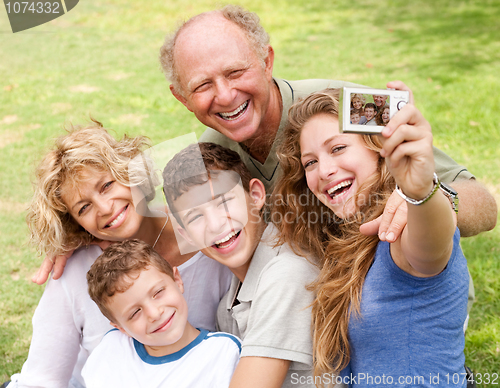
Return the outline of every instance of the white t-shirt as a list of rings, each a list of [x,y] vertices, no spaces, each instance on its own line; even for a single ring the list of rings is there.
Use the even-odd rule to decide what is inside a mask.
[[[81,374],[81,370],[89,355],[99,343],[111,326],[88,295],[86,275],[91,266],[102,251],[98,246],[92,245],[87,248],[79,248],[68,261],[62,276],[59,280],[50,279],[33,316],[33,334],[27,361],[24,363],[21,373],[12,376],[9,388],[26,388],[30,387],[45,388],[85,388]],[[230,286],[232,273],[225,267],[199,252],[179,268],[185,287],[185,295],[189,311],[188,318],[194,327],[215,330],[215,317],[218,303]]]
[[[161,357],[155,357],[148,354],[144,346],[132,338],[115,329],[106,334],[102,341],[89,358],[82,372],[87,388],[122,388],[126,387],[141,388],[173,387],[178,388],[221,388],[228,387],[233,373],[239,359],[241,344],[238,338],[226,333],[210,333],[203,329],[195,340],[186,347],[175,353]]]

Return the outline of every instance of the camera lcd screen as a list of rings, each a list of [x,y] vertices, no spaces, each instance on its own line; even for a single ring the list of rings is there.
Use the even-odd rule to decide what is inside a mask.
[[[344,88],[343,92],[341,95],[340,108],[341,118],[339,122],[341,132],[348,133],[371,134],[379,134],[395,113],[408,103],[409,99],[409,92],[392,90],[360,88]]]

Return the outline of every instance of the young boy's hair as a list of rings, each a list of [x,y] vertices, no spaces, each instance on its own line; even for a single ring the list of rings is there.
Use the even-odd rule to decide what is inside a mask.
[[[212,176],[216,176],[216,171],[235,171],[240,177],[244,190],[248,192],[252,177],[249,171],[237,153],[223,146],[214,143],[202,142],[196,144],[192,144],[187,147],[175,155],[166,165],[163,172],[163,189],[167,203],[172,213],[176,214],[174,203],[175,200],[185,193],[192,187],[206,183]],[[193,171],[198,171],[202,173],[193,176]],[[199,157],[201,151],[202,161]]]
[[[172,268],[168,262],[154,250],[151,246],[140,240],[133,239],[116,243],[109,246],[96,260],[87,273],[88,291],[91,298],[97,305],[104,316],[114,323],[117,323],[113,313],[107,308],[111,299],[115,294],[124,292],[133,284],[134,280],[138,278],[140,272],[150,267],[152,267],[174,279]]]

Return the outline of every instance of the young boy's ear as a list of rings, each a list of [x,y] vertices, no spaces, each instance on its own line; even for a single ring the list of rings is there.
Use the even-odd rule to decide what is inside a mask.
[[[254,178],[250,181],[249,186],[249,194],[256,207],[260,210],[264,206],[266,199],[266,193],[265,188],[263,184],[259,179]]]
[[[194,242],[193,241],[187,232],[175,216],[173,216],[171,212],[169,212],[170,216],[170,219],[175,232],[175,229],[177,233],[189,244],[193,246],[195,246]],[[178,241],[179,245],[180,244],[182,243]]]
[[[177,232],[191,245],[195,246],[195,244],[193,240],[192,240],[190,236],[185,229],[178,225],[177,228]]]
[[[173,267],[173,279],[179,288],[182,294],[183,292],[184,294],[184,287],[182,279],[179,271],[177,267]]]
[[[110,325],[117,329],[124,334],[130,337],[131,337],[122,327],[118,325],[113,322],[110,321]]]

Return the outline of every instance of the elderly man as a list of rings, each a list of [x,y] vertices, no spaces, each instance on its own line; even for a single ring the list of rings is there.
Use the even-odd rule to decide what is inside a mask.
[[[374,102],[376,106],[377,110],[377,113],[386,103],[386,101],[388,96],[380,95],[373,95]]]
[[[159,53],[163,71],[171,82],[170,88],[174,96],[204,124],[209,127],[199,140],[217,143],[237,151],[253,175],[263,181],[268,191],[272,188],[278,174],[278,161],[276,153],[277,140],[287,122],[287,113],[292,103],[314,91],[329,87],[360,86],[343,81],[319,80],[288,81],[272,77],[274,52],[269,43],[269,36],[260,24],[258,16],[239,7],[230,5],[222,9],[194,16],[167,38]],[[496,222],[497,207],[493,198],[483,186],[476,182],[466,168],[458,165],[444,153],[435,148],[436,171],[444,182],[453,182],[453,187],[459,194],[461,204],[458,222],[462,236],[470,236],[493,228]],[[389,216],[381,222],[379,233],[382,239],[394,240],[398,232],[398,222],[391,223],[391,215],[401,203],[395,200],[388,210]],[[387,87],[408,89],[402,82],[391,82]],[[378,225],[372,224],[364,230],[368,233],[376,232]]]
[[[310,93],[328,87],[340,87],[354,84],[338,81],[316,80],[290,82],[272,78],[274,56],[273,48],[269,45],[269,37],[260,24],[257,16],[238,7],[229,6],[221,10],[198,15],[188,21],[172,36],[168,38],[161,50],[160,59],[165,72],[172,83],[170,88],[175,97],[194,113],[199,120],[209,128],[200,140],[219,143],[238,152],[254,176],[262,180],[268,190],[272,187],[276,178],[278,163],[275,150],[277,134],[281,131],[286,123],[287,112],[293,101]]]

